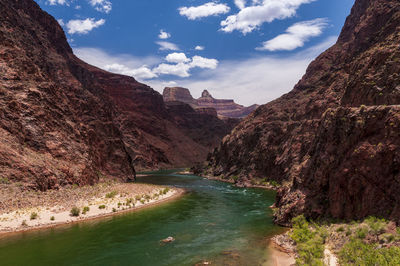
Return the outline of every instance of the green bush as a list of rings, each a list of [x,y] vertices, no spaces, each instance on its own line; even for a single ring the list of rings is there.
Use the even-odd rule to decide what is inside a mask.
[[[364,227],[360,227],[362,228],[357,228],[356,232],[356,236],[360,239],[364,239],[366,236],[368,232],[368,229]]]
[[[365,244],[362,240],[358,239],[353,239],[345,245],[342,249],[339,254],[340,264],[347,265],[400,265],[400,247],[379,248],[374,244]]]
[[[344,232],[345,230],[346,229],[342,226],[341,226],[335,231],[340,232]]]
[[[0,177],[0,184],[10,184],[10,182],[8,178],[4,177]]]
[[[70,212],[71,216],[76,217],[80,215],[80,209],[78,207],[74,206],[71,210]]]
[[[21,225],[25,227],[26,226],[28,226],[27,223],[26,219],[25,221],[24,219],[21,224]]]
[[[51,221],[54,221],[55,219],[54,215],[53,217],[52,215],[50,218]]]
[[[90,209],[88,206],[85,206],[82,211],[83,216],[84,215],[91,210]]]
[[[319,227],[316,225],[312,225],[316,228],[311,228],[309,223],[303,215],[297,217],[292,220],[293,225],[293,229],[291,237],[296,243],[298,252],[298,257],[295,262],[299,265],[323,265],[324,242],[327,235],[327,230]]]
[[[164,195],[168,193],[170,190],[169,188],[165,188],[162,192]]]
[[[110,192],[106,194],[106,198],[114,198],[117,194],[117,192],[115,191],[111,191],[113,192]]]
[[[30,216],[30,220],[34,220],[38,218],[38,214],[36,212],[32,212]]]
[[[117,212],[117,211],[114,207],[112,210],[113,212]]]
[[[101,205],[97,208],[101,209],[105,209],[107,207],[105,205]]]

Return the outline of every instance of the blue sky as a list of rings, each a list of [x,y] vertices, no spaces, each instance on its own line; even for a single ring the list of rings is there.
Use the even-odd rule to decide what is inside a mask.
[[[334,43],[355,0],[221,0],[217,1],[205,0],[37,0],[41,7],[55,17],[64,28],[69,42],[77,56],[90,63],[108,71],[129,75],[161,92],[165,86],[183,86],[190,89],[194,97],[198,97],[203,89],[208,89],[215,97],[235,99],[239,103],[247,105],[255,103],[262,104],[274,99],[291,90],[304,73],[310,61]]]

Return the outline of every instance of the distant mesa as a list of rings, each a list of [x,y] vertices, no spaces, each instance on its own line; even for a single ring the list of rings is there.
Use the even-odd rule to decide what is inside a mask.
[[[203,91],[201,97],[197,99],[193,98],[189,90],[190,89],[179,87],[166,87],[163,92],[164,102],[182,102],[188,104],[193,108],[200,111],[199,108],[203,112],[210,112],[210,109],[215,109],[219,117],[228,118],[244,118],[259,107],[256,104],[248,107],[245,107],[234,102],[234,100],[228,99],[217,99],[213,98],[211,94],[206,90]]]

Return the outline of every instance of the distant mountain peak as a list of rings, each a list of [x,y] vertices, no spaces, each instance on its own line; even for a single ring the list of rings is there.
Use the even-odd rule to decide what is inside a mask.
[[[245,107],[236,103],[231,99],[214,99],[207,89],[203,91],[201,97],[197,99],[193,98],[189,90],[190,89],[179,87],[166,87],[163,92],[164,103],[177,101],[189,104],[192,108],[196,109],[205,108],[214,108],[217,112],[220,117],[233,118],[244,118],[256,109],[258,108],[258,105],[254,105],[247,107]]]

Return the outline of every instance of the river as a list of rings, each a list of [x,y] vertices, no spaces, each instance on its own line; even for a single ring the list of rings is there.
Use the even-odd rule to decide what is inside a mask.
[[[283,229],[272,223],[272,210],[268,207],[274,203],[275,192],[256,188],[236,188],[230,184],[209,180],[198,176],[174,174],[172,170],[152,173],[148,176],[138,178],[138,182],[173,186],[185,189],[189,192],[181,198],[136,212],[127,213],[103,219],[54,228],[16,234],[0,238],[0,265],[136,265],[140,266],[175,265],[194,265],[202,261],[208,261],[215,265],[262,265],[268,258],[267,246],[269,237],[281,233]],[[174,237],[176,241],[163,245],[160,240],[170,236]]]

